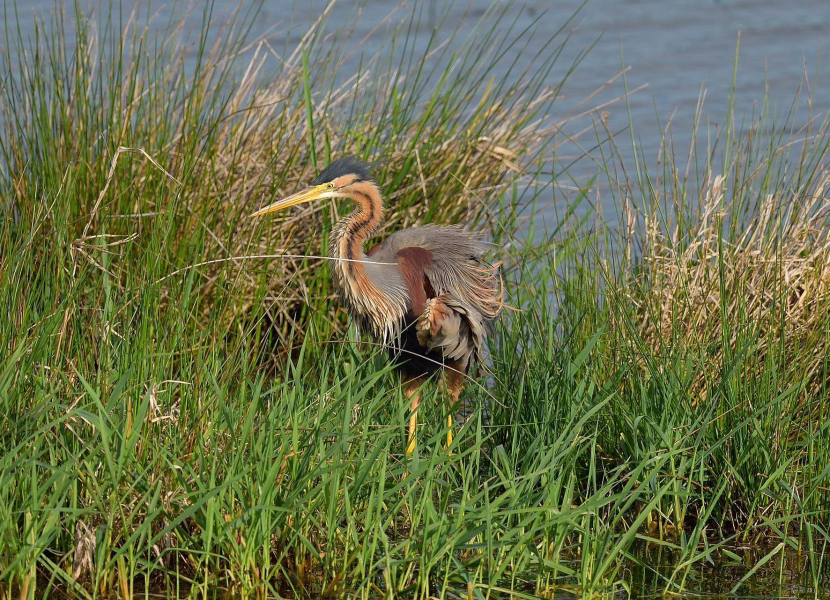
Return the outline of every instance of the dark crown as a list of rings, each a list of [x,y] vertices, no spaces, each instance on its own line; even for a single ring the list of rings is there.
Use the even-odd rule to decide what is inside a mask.
[[[370,172],[370,168],[368,164],[353,156],[348,156],[333,161],[322,171],[314,181],[312,185],[319,185],[333,180],[339,177],[350,174],[354,174],[361,180],[374,180]]]

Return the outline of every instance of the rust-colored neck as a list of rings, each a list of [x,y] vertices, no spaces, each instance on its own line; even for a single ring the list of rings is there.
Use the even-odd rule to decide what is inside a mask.
[[[356,210],[341,220],[335,227],[330,240],[330,256],[335,259],[331,264],[334,285],[361,329],[373,331],[377,336],[385,340],[391,339],[404,316],[406,307],[404,299],[393,294],[395,288],[386,281],[379,281],[377,269],[373,267],[371,276],[367,257],[363,249],[363,244],[374,232],[380,224],[383,213],[383,202],[377,186],[371,182],[360,182],[347,187],[343,194],[355,202]]]
[[[332,255],[337,258],[341,258],[349,260],[362,260],[366,258],[363,249],[364,242],[376,231],[381,222],[383,214],[383,200],[377,187],[373,182],[361,181],[350,186],[344,191],[344,195],[352,200],[356,206],[356,210],[341,220],[335,229],[332,247]]]

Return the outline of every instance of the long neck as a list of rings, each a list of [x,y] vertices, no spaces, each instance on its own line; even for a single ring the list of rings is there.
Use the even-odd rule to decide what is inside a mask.
[[[349,187],[348,197],[354,201],[357,209],[337,223],[333,231],[330,240],[331,269],[334,283],[342,299],[358,322],[360,329],[369,328],[385,339],[390,338],[405,314],[405,301],[388,282],[379,280],[386,278],[377,270],[389,268],[385,265],[374,265],[363,250],[364,243],[374,232],[381,222],[383,211],[383,202],[376,184],[369,182],[360,182]]]
[[[364,242],[371,236],[381,223],[383,212],[383,201],[377,186],[368,180],[350,185],[347,195],[355,204],[356,209],[340,221],[334,231],[330,250],[332,257],[349,260],[365,260],[363,249]],[[345,266],[349,265],[343,261],[337,261]],[[351,263],[357,265],[362,268],[358,263]]]

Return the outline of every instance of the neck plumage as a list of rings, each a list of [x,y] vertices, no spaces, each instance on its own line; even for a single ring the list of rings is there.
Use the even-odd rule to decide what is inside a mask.
[[[363,249],[364,243],[376,230],[380,224],[383,214],[383,201],[377,186],[368,180],[350,185],[346,196],[354,202],[356,209],[338,222],[332,233],[330,248],[330,254],[332,258],[345,259],[349,261],[366,259]],[[350,263],[343,261],[334,261],[342,267],[348,267]]]
[[[356,209],[338,222],[331,234],[329,252],[333,281],[342,299],[358,323],[360,329],[371,329],[377,335],[389,340],[403,318],[405,309],[403,301],[390,295],[382,283],[377,281],[379,265],[371,264],[363,249],[364,242],[377,230],[383,216],[383,201],[377,186],[372,182],[364,181],[350,185],[345,195],[355,203]]]

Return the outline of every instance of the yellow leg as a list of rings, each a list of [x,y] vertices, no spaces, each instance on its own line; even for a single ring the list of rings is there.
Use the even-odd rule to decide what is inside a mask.
[[[418,377],[404,382],[404,392],[410,400],[410,416],[408,432],[406,454],[408,455],[414,452],[417,442],[417,413],[420,402],[420,387],[423,382],[423,377]]]
[[[448,432],[447,433],[447,444],[448,454],[452,456],[451,444],[452,446],[453,438],[452,430],[453,424],[453,418],[451,412],[447,417]]]
[[[406,452],[407,455],[413,453],[416,447],[417,435],[416,436],[417,420],[417,409],[411,411],[409,423],[408,436],[408,442]]]

